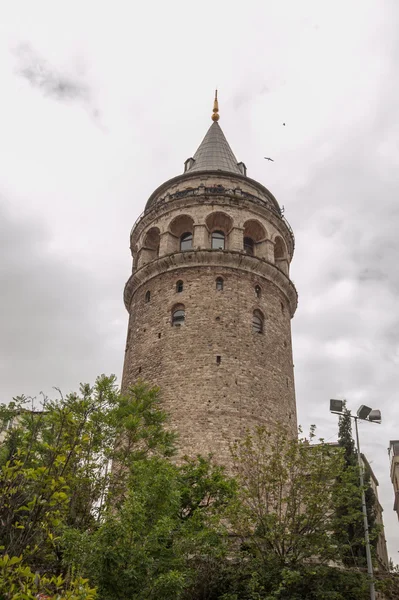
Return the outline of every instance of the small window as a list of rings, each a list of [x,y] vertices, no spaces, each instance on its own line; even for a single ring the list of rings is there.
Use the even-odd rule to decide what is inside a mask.
[[[177,280],[176,287],[176,291],[177,293],[181,293],[183,290],[183,282],[184,281],[180,280],[178,282]]]
[[[222,291],[223,289],[224,283],[223,278],[219,277],[216,280],[216,290],[218,291]]]
[[[185,312],[184,308],[178,308],[173,311],[172,316],[172,325],[175,326],[179,326],[183,324],[184,324],[185,318]]]
[[[261,287],[258,285],[256,285],[254,289],[255,289],[255,294],[257,298],[260,298],[261,296]]]
[[[262,334],[263,332],[263,317],[260,311],[254,311],[253,316],[252,324],[253,332],[256,333]]]
[[[219,231],[214,231],[212,234],[212,241],[211,245],[212,249],[225,249],[225,236],[223,232]]]
[[[146,303],[150,302],[150,299],[151,295],[149,290],[148,290],[145,295],[145,301]]]
[[[192,233],[185,233],[181,236],[180,241],[180,251],[184,251],[192,249],[192,245],[193,237]]]
[[[252,238],[248,237],[244,237],[244,252],[249,255],[253,256],[254,254],[254,242]]]

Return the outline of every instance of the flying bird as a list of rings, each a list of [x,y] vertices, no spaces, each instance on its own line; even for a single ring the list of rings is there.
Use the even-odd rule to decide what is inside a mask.
[[[265,160],[266,158],[266,160],[274,162],[274,160],[272,158],[268,157],[264,157]]]

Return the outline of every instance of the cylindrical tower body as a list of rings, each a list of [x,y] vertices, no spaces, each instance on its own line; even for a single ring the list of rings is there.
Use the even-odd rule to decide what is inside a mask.
[[[226,464],[230,462],[229,444],[255,425],[265,425],[271,428],[283,421],[295,435],[297,426],[290,322],[296,308],[297,293],[289,277],[289,266],[294,250],[293,234],[273,196],[260,184],[246,177],[244,164],[223,163],[221,169],[215,168],[214,147],[227,143],[218,124],[214,123],[193,159],[186,160],[186,172],[159,187],[152,195],[143,214],[133,227],[131,234],[133,272],[125,287],[125,303],[130,315],[122,387],[126,388],[139,378],[160,386],[162,400],[171,417],[171,425],[179,434],[180,453],[191,455],[213,453],[218,461]],[[212,132],[207,157],[200,152]]]

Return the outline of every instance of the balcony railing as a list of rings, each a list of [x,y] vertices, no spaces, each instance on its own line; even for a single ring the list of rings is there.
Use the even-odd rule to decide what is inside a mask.
[[[291,236],[294,248],[295,246],[295,239],[293,231],[288,221],[284,216],[282,209],[277,209],[274,204],[270,201],[262,199],[248,192],[241,190],[241,188],[226,188],[222,185],[218,185],[207,187],[202,185],[195,188],[187,188],[183,190],[179,190],[171,194],[167,194],[163,197],[159,198],[155,205],[148,211],[143,211],[136,220],[131,230],[131,234],[143,217],[157,207],[173,200],[187,197],[196,196],[225,195],[230,197],[245,198],[250,200],[257,204],[265,206],[281,219],[286,226]]]

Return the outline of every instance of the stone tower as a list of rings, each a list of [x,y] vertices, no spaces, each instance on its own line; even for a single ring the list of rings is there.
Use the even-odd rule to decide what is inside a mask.
[[[294,249],[294,235],[275,198],[263,185],[248,177],[244,163],[238,163],[218,123],[218,105],[215,97],[213,122],[193,158],[186,159],[183,173],[162,184],[151,195],[142,214],[132,228],[130,243],[133,259],[133,269],[124,291],[125,306],[130,314],[122,385],[124,389],[139,378],[160,386],[163,405],[171,416],[172,427],[178,431],[181,454],[213,453],[219,462],[229,463],[229,442],[238,438],[246,430],[259,423],[273,427],[279,420],[289,425],[296,434],[296,411],[290,322],[297,306],[297,293],[289,277],[289,268]]]

